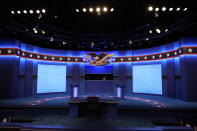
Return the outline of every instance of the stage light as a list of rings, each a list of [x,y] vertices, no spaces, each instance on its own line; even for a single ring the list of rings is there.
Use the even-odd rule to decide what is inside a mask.
[[[37,34],[39,32],[36,30],[34,30],[34,33]]]
[[[25,14],[27,14],[27,11],[25,10],[22,12]]]
[[[33,28],[34,32],[36,29],[37,28]]]
[[[79,9],[76,9],[76,12],[79,12]]]
[[[30,29],[25,29],[26,32],[30,31],[28,30]]]
[[[17,11],[18,14],[21,14],[21,11]]]
[[[95,11],[100,12],[100,8],[99,7],[95,9],[97,10]]]
[[[180,10],[179,6],[176,10],[176,11],[180,11]]]
[[[166,11],[166,7],[162,7],[162,11]]]
[[[169,8],[169,11],[172,11],[173,9],[174,8]]]
[[[46,33],[43,29],[42,32],[42,34],[45,34]]]
[[[42,13],[46,13],[46,10],[44,9],[42,9]]]
[[[160,29],[156,29],[156,32],[159,33],[161,32]]]
[[[187,11],[187,8],[184,8],[183,11]]]
[[[13,11],[11,11],[11,14],[15,14],[15,12]]]
[[[111,8],[110,11],[113,12],[114,10],[114,8]]]
[[[89,8],[89,11],[92,12],[93,12],[93,8]]]
[[[54,39],[52,36],[50,39],[51,43]]]
[[[107,12],[108,8],[107,10],[107,7],[104,7],[103,10],[105,12]]]
[[[29,13],[32,14],[33,14],[33,10],[29,10]]]
[[[67,44],[64,40],[62,43],[63,45]]]
[[[132,43],[131,39],[130,41],[129,39],[129,45],[133,44]]]
[[[149,32],[151,35],[153,33],[151,29]]]
[[[150,40],[148,39],[150,38],[146,38],[146,41]]]
[[[155,11],[159,11],[159,10],[158,6],[156,9],[155,7]]]
[[[36,10],[36,13],[39,14],[40,12],[40,10]]]
[[[83,12],[86,12],[86,8],[83,8]]]
[[[153,11],[153,7],[151,6],[149,6],[148,9],[148,11]]]
[[[168,32],[168,29],[165,29],[165,32]]]

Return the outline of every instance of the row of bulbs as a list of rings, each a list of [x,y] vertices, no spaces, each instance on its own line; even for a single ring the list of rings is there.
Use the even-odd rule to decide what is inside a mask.
[[[161,34],[161,31],[158,27],[155,31],[159,34],[160,32]],[[153,32],[153,30],[149,30],[149,33],[152,34]],[[168,32],[168,28],[167,29],[166,27],[165,32]]]
[[[11,14],[23,14],[21,13],[27,14],[28,13],[33,14],[35,12],[37,14],[44,13],[42,14],[46,13],[46,9],[41,9],[43,10],[27,10],[19,11],[21,10],[13,11],[12,9]]]
[[[155,7],[149,6],[148,9],[148,11],[159,11],[161,9],[159,7],[153,8]],[[177,11],[181,11],[181,8],[179,7],[178,7],[175,9],[171,7],[171,8],[168,9],[170,11],[176,10]],[[162,11],[167,11],[167,9],[166,7],[162,7],[161,10]],[[189,10],[187,8],[183,8],[182,10],[185,11]]]
[[[99,8],[101,7],[93,8],[92,7],[88,9],[86,8],[82,8],[81,12],[82,11],[83,12],[87,12],[89,9],[89,12],[93,12],[96,11],[98,13],[102,11],[105,12],[111,11],[112,13],[114,10],[114,8],[108,9],[107,7]],[[80,9],[76,9],[76,12],[80,12]]]

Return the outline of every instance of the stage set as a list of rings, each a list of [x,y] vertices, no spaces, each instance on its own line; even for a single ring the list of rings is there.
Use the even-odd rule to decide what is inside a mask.
[[[114,118],[117,117],[119,111],[128,110],[135,110],[168,111],[170,110],[181,111],[185,110],[194,112],[197,108],[197,90],[196,86],[197,72],[197,38],[181,38],[179,41],[156,47],[137,50],[117,51],[96,52],[86,51],[75,51],[48,49],[22,43],[16,40],[0,40],[0,85],[1,89],[0,96],[0,102],[1,110],[29,109],[61,109],[68,109],[70,116],[79,117],[80,103],[88,103],[87,98],[92,97],[97,97],[100,103],[106,104],[107,111],[107,115]]]

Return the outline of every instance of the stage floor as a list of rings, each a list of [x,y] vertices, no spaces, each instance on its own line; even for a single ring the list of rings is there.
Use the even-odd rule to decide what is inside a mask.
[[[133,94],[135,95],[125,96],[124,99],[117,99],[116,97],[112,96],[97,96],[101,99],[108,99],[117,101],[121,104],[118,104],[118,108],[122,108],[143,109],[195,109],[193,110],[197,109],[197,102],[187,102],[177,99],[170,98],[159,96],[147,95]],[[15,99],[8,100],[6,99],[0,99],[0,107],[47,107],[56,108],[63,107],[67,107],[69,106],[67,102],[70,98],[70,96],[66,96],[65,94],[46,94],[44,95],[39,95],[32,97],[26,97]],[[88,96],[84,95],[83,95],[79,97],[83,99],[84,99]]]

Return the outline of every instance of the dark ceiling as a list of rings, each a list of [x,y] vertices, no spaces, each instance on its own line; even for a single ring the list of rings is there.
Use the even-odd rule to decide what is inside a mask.
[[[193,36],[197,36],[196,25],[196,13],[194,5],[194,1],[172,0],[41,0],[15,1],[7,0],[6,3],[2,4],[1,7],[0,38],[8,38],[17,39],[23,42],[48,48],[75,50],[118,50],[146,48],[156,46],[170,42],[176,41],[182,37]],[[109,9],[114,8],[113,12],[108,11],[107,13],[90,13],[88,10],[86,13],[82,12],[82,8],[98,7],[98,6],[103,7],[105,6]],[[46,13],[41,15],[35,13],[33,14],[12,14],[9,12],[20,10],[20,11],[33,9],[34,10],[46,9]],[[159,7],[160,11],[157,12],[154,11],[150,12],[147,10],[149,6]],[[167,7],[167,11],[161,11],[163,6]],[[162,33],[157,33],[155,29],[160,29]],[[169,9],[171,6],[175,9],[170,12]],[[180,6],[181,11],[174,11]],[[33,28],[35,28],[38,32],[34,34]],[[80,9],[80,12],[76,13],[76,9]],[[184,7],[188,9],[187,11],[183,11]],[[42,34],[43,29],[47,33]],[[167,28],[168,32],[164,32]],[[153,33],[149,33],[150,29]]]

